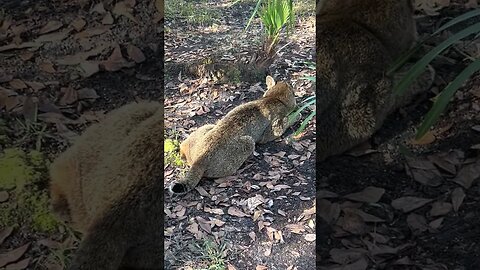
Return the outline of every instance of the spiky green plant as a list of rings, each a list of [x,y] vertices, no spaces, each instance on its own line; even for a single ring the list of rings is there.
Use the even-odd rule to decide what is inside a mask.
[[[447,106],[454,94],[471,75],[480,70],[480,59],[472,57],[468,57],[471,63],[452,81],[441,91],[417,132],[416,137],[418,139],[424,136],[428,131],[436,122]],[[460,40],[472,35],[480,36],[480,23],[476,23],[461,30],[450,37],[433,48],[412,66],[412,67],[399,82],[395,87],[394,93],[401,96],[408,88],[422,73],[431,61],[444,51]],[[387,74],[391,75],[406,63],[415,52],[428,40],[439,33],[457,24],[466,20],[480,15],[480,10],[477,9],[466,13],[451,20],[423,40],[414,48],[407,52],[396,61],[389,70]]]

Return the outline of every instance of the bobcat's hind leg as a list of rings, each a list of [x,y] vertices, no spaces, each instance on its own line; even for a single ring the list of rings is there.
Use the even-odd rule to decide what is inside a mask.
[[[206,133],[208,132],[216,126],[213,124],[208,124],[200,127],[189,135],[186,140],[181,143],[180,146],[180,154],[182,158],[186,159],[187,163],[191,166],[193,163],[193,161],[197,159],[197,156],[194,148],[199,140],[202,140]]]
[[[218,150],[218,151],[212,159],[205,172],[205,177],[214,178],[219,178],[234,175],[241,166],[253,152],[255,148],[255,143],[254,139],[250,136],[241,136],[236,138],[232,138],[229,142],[224,145],[222,149]]]

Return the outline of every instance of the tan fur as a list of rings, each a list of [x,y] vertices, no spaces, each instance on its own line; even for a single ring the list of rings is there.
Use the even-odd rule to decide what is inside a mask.
[[[73,270],[84,269],[119,269],[119,267],[132,267],[136,269],[161,269],[163,242],[161,237],[163,210],[163,105],[156,102],[143,102],[126,105],[109,113],[104,120],[89,127],[70,148],[56,159],[50,168],[51,182],[50,190],[53,209],[62,218],[71,224],[75,229],[84,233],[83,240],[69,269]]]
[[[268,75],[267,80],[267,90],[262,98],[241,105],[235,108],[214,125],[202,126],[190,135],[180,146],[181,153],[191,167],[184,178],[170,185],[170,191],[174,193],[184,193],[194,188],[203,177],[216,178],[233,175],[253,152],[255,147],[255,143],[264,143],[274,140],[283,134],[288,127],[287,116],[295,108],[296,104],[293,89],[285,82],[276,82]]]
[[[427,88],[420,89],[413,87],[402,97],[393,96],[393,79],[386,76],[387,69],[397,57],[414,45],[417,36],[411,0],[320,0],[319,12],[317,14],[317,110],[317,158],[322,160],[331,155],[339,154],[368,139],[383,123],[387,115],[409,101],[412,96]]]

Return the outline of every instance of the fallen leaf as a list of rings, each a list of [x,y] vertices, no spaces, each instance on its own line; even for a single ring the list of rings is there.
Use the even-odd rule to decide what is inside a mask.
[[[458,211],[464,200],[464,199],[466,196],[462,188],[461,187],[457,187],[452,193],[452,201],[453,209],[455,212],[459,212]]]
[[[444,217],[440,217],[442,218],[439,218],[429,223],[429,225],[432,229],[436,230],[440,228],[444,219]]]
[[[63,23],[59,21],[55,20],[51,20],[53,21],[50,21],[44,26],[40,29],[39,34],[44,34],[49,33],[55,31],[59,29],[63,26]]]
[[[31,259],[29,258],[27,258],[25,259],[15,263],[10,264],[6,266],[5,270],[22,270],[27,268],[29,264]]]
[[[251,231],[253,232],[248,233],[248,235],[252,240],[253,241],[257,240],[256,239],[256,235],[255,232]]]
[[[362,217],[352,212],[346,212],[338,221],[337,223],[341,228],[347,232],[357,235],[361,235],[365,234],[367,230],[367,226],[363,220]]]
[[[228,208],[227,213],[230,215],[238,217],[248,217],[249,215],[244,213],[244,212],[239,209],[235,207],[232,206]]]
[[[25,43],[18,44],[14,43],[2,46],[0,46],[0,52],[2,52],[12,50],[28,48],[37,48],[41,46],[43,44],[36,42],[23,42]]]
[[[206,207],[204,209],[205,212],[210,213],[217,215],[223,215],[224,213],[225,212],[221,209],[220,208],[214,209]]]
[[[383,188],[379,188],[371,186],[370,186],[368,187],[367,187],[363,190],[359,192],[346,195],[345,198],[352,200],[361,202],[374,203],[378,202],[383,195],[385,191]]]
[[[0,83],[3,83],[11,81],[13,78],[13,76],[12,75],[8,75],[4,73],[4,71],[0,69],[0,72],[3,74],[0,74]]]
[[[255,269],[256,270],[268,270],[268,267],[261,265],[257,265]]]
[[[107,12],[103,19],[102,20],[102,24],[106,25],[110,25],[114,23],[114,19],[111,14],[110,12]]]
[[[20,90],[27,88],[27,86],[22,80],[18,79],[14,79],[10,81],[9,84],[13,89]]]
[[[0,191],[0,203],[2,203],[8,201],[9,197],[9,193],[6,191]],[[1,239],[0,241],[0,246],[1,244]]]
[[[368,264],[367,260],[363,257],[362,258],[355,262],[350,264],[345,265],[341,265],[337,267],[334,267],[328,269],[330,270],[366,270],[368,266]]]
[[[435,140],[436,139],[434,135],[431,131],[428,131],[423,137],[417,140],[417,139],[412,140],[411,143],[411,144],[416,145],[427,145],[433,143]]]
[[[23,110],[22,115],[23,113],[24,118],[27,122],[34,123],[37,121],[38,107],[38,101],[33,99],[31,96],[27,96],[23,104]]]
[[[467,4],[466,2],[465,4],[465,8],[470,9],[468,8],[475,9],[473,8],[478,8],[478,0],[468,0]]]
[[[415,236],[427,230],[428,228],[427,221],[425,217],[424,216],[413,213],[412,213],[407,216],[407,221],[406,219],[409,228],[411,229]]]
[[[89,12],[91,13],[96,12],[102,14],[106,13],[106,11],[102,2],[101,2],[97,4],[92,8],[93,9]]]
[[[343,210],[345,213],[350,212],[360,216],[363,220],[365,222],[373,222],[377,223],[381,222],[385,222],[385,220],[375,216],[367,213],[359,209],[351,208],[344,208]]]
[[[26,52],[19,54],[20,59],[22,59],[22,61],[27,61],[31,59],[34,55],[34,53],[32,52],[26,51],[28,52]]]
[[[45,88],[45,85],[44,84],[39,82],[35,82],[25,81],[26,84],[35,91],[37,91],[41,90]]]
[[[72,21],[70,25],[78,32],[79,32],[83,29],[86,24],[86,21],[79,17],[76,18]]]
[[[305,240],[309,242],[312,242],[316,240],[316,234],[306,234],[304,237]]]
[[[303,224],[298,223],[296,224],[288,224],[284,227],[291,232],[296,234],[300,234],[304,232],[305,230],[305,228]]]
[[[339,195],[335,193],[330,191],[324,190],[320,189],[322,190],[317,190],[316,194],[316,198],[319,199],[337,198],[338,196]]]
[[[30,246],[30,243],[29,243],[13,250],[7,252],[3,254],[0,254],[0,267],[3,267],[10,263],[14,262],[21,258]]]
[[[134,63],[129,62],[123,58],[120,47],[118,44],[115,47],[115,48],[109,58],[105,61],[101,62],[101,64],[105,70],[110,71],[117,71],[125,67],[131,67],[135,64]]]
[[[40,70],[44,71],[48,73],[54,73],[57,71],[54,68],[52,63],[49,63],[45,62],[40,64],[39,65]]]
[[[95,99],[99,98],[99,97],[94,89],[90,88],[84,88],[77,90],[78,98],[79,100],[88,99]]]
[[[14,227],[8,227],[4,228],[1,232],[0,230],[0,245],[3,244],[3,243],[12,233],[14,229],[12,228]]]
[[[68,37],[68,36],[72,30],[73,29],[66,29],[64,30],[59,32],[42,35],[36,39],[35,38],[34,42],[39,43],[48,42],[61,41]]]
[[[203,230],[210,234],[211,234],[211,226],[210,222],[201,217],[198,217],[196,218],[198,223]]]
[[[146,58],[145,57],[142,51],[137,47],[133,45],[129,44],[127,48],[127,53],[129,57],[137,63],[139,63],[144,62]]]
[[[83,38],[96,36],[102,34],[106,32],[110,29],[110,26],[105,26],[101,25],[103,26],[93,27],[95,28],[90,28],[76,34],[75,35],[74,37],[77,39]]]
[[[70,105],[73,104],[78,101],[78,94],[76,90],[70,87],[65,87],[67,88],[61,88],[62,96],[60,99],[59,104],[62,106]]]
[[[433,216],[439,216],[448,214],[452,209],[452,204],[451,204],[447,202],[443,202],[437,201],[432,204],[432,207],[430,211],[430,215]]]
[[[80,67],[83,73],[82,72],[82,76],[86,78],[91,76],[99,72],[99,62],[97,61],[85,61],[80,63]]]
[[[437,168],[433,164],[430,160],[423,158],[407,158],[406,169],[410,176],[416,181],[424,185],[431,186],[435,187],[441,185],[443,182],[443,178]]]
[[[460,169],[460,170],[456,177],[452,180],[466,189],[469,189],[472,185],[474,181],[480,178],[480,158],[477,162],[470,164],[466,165]]]
[[[228,262],[227,269],[228,270],[237,270],[237,268],[233,265],[229,263]]]
[[[319,206],[318,215],[328,224],[332,224],[337,220],[340,215],[341,209],[340,210],[340,205],[337,203],[332,203],[327,200],[323,199],[322,199],[320,200],[319,201]]]
[[[406,196],[393,200],[391,204],[393,208],[398,209],[396,210],[401,210],[406,213],[412,211],[425,205],[431,202],[433,200],[429,199],[421,198],[410,196]]]
[[[127,1],[121,1],[116,3],[112,11],[112,13],[116,15],[116,17],[123,16],[124,16],[137,23],[139,22],[134,18],[134,17],[132,14],[133,10],[132,6],[129,5],[125,2]]]
[[[336,248],[332,248],[329,252],[332,261],[339,264],[345,265],[356,261],[363,257],[367,252],[366,250],[362,249],[354,249]]]

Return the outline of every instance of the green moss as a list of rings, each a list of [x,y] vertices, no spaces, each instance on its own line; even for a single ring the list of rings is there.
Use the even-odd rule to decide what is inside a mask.
[[[179,145],[180,145],[178,140],[169,139],[165,139],[164,144],[165,161],[165,165],[166,165],[170,164],[175,166],[180,167],[184,166],[184,162],[181,158],[179,151]]]
[[[0,189],[5,189],[10,190],[11,200],[7,203],[1,204],[0,211],[0,226],[4,226],[25,225],[30,226],[33,230],[41,232],[51,232],[56,230],[58,224],[53,215],[49,210],[49,199],[45,188],[47,180],[46,173],[46,164],[42,153],[35,151],[31,151],[27,153],[20,149],[16,148],[8,148],[0,157]]]

